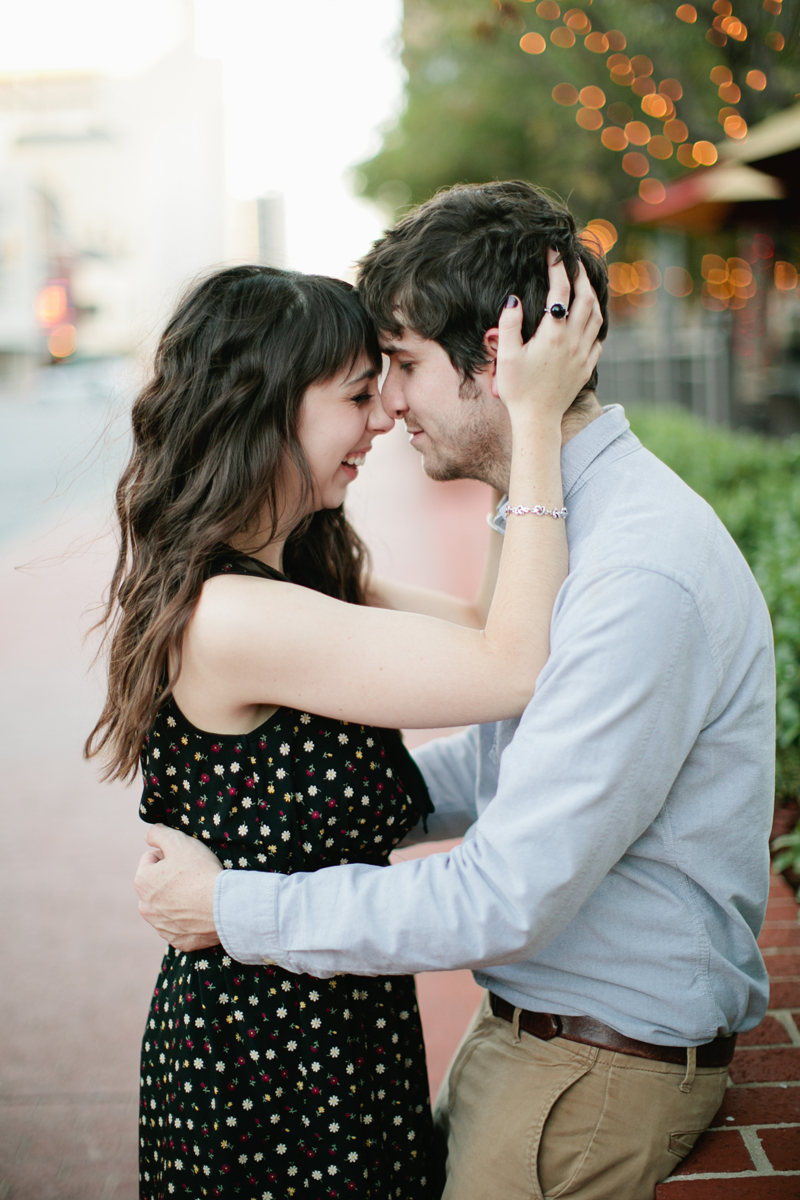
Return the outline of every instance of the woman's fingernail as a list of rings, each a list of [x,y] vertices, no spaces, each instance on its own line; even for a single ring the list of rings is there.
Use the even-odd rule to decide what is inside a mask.
[[[517,296],[511,293],[506,299],[504,307],[507,308],[513,308],[518,306],[520,302]]]

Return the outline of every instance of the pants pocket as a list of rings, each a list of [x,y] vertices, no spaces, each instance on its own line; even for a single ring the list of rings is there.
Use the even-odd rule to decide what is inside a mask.
[[[700,1135],[706,1130],[704,1129],[677,1132],[670,1135],[668,1147],[669,1153],[675,1155],[679,1160],[683,1160],[691,1151]]]
[[[542,1150],[542,1143],[555,1109],[591,1071],[593,1064],[585,1062],[579,1065],[553,1090],[543,1106],[531,1148],[531,1179],[535,1200],[544,1200],[545,1195],[557,1196],[562,1188],[566,1187],[577,1169],[582,1155],[579,1150],[578,1154],[562,1153],[567,1148],[562,1142],[556,1165],[549,1153],[545,1156]]]

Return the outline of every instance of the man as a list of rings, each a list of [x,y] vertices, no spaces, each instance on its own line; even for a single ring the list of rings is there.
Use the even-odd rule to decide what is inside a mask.
[[[431,837],[466,836],[455,851],[383,869],[354,864],[296,876],[226,871],[202,846],[168,829],[150,835],[166,859],[143,864],[137,880],[144,914],[178,947],[191,949],[221,941],[234,958],[324,976],[339,971],[368,974],[472,967],[487,996],[453,1064],[437,1106],[437,1121],[448,1135],[447,1200],[568,1196],[584,1200],[644,1200],[683,1158],[722,1102],[736,1032],[756,1026],[767,1007],[767,978],[756,944],[769,889],[767,841],[773,800],[774,680],[770,626],[763,599],[742,557],[710,508],[639,444],[619,407],[599,408],[592,379],[564,418],[562,468],[570,545],[570,574],[555,605],[550,656],[524,717],[433,742],[416,753],[436,808]],[[546,248],[558,248],[571,276],[581,256],[604,307],[608,300],[601,268],[576,238],[570,214],[525,183],[454,188],[414,211],[380,241],[361,264],[361,291],[379,326],[390,365],[383,393],[386,406],[405,420],[428,473],[438,479],[479,478],[505,491],[510,453],[508,424],[491,388],[491,360],[484,337],[508,293],[520,294],[530,330],[542,317],[547,283]]]

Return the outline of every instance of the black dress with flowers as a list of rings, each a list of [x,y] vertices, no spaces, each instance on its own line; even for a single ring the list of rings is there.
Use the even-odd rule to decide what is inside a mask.
[[[241,966],[218,947],[199,952],[166,951],[152,1001],[142,1048],[140,1110],[140,1196],[149,1200],[169,1197],[282,1200],[286,1197],[424,1200],[429,1193],[431,1121],[425,1057],[413,976],[369,977],[341,975],[328,979],[293,974],[276,966]],[[353,862],[385,864],[393,847],[431,807],[424,784],[397,732],[358,725],[283,708],[250,735],[217,735],[198,730],[167,700],[149,734],[142,753],[143,793],[140,813],[146,821],[164,823],[205,841],[227,867],[288,873]],[[277,577],[255,559],[229,557],[213,570]]]

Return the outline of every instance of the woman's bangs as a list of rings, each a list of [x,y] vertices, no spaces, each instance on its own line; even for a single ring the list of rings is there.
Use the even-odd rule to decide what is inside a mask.
[[[311,373],[316,380],[325,382],[343,373],[348,373],[365,356],[379,373],[381,368],[381,354],[376,330],[365,310],[355,289],[343,281],[313,277],[307,281],[310,285],[305,298],[308,304],[309,330],[310,337],[309,356],[314,364]]]

